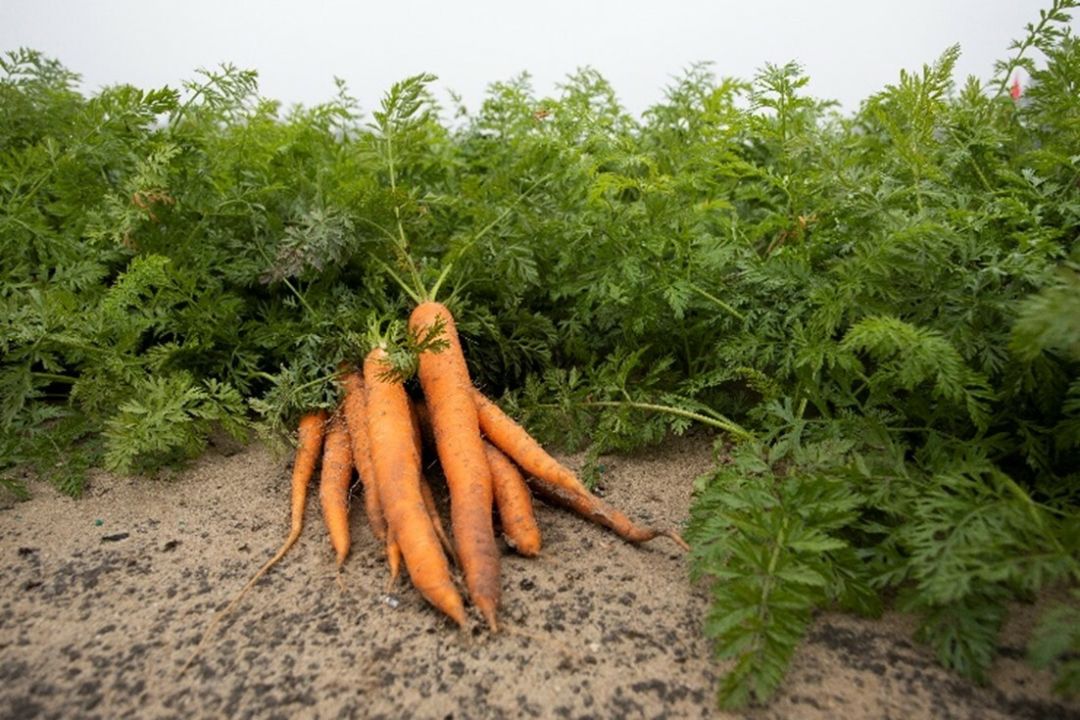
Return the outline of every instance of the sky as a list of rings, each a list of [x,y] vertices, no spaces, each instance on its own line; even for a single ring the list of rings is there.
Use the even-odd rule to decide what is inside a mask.
[[[955,42],[962,46],[957,81],[971,74],[988,81],[995,60],[1008,57],[1007,47],[1050,0],[764,0],[735,2],[690,0],[595,0],[520,2],[514,0],[353,2],[261,0],[0,0],[0,52],[29,46],[57,59],[82,76],[86,93],[110,84],[128,83],[145,88],[179,85],[200,67],[213,68],[223,61],[259,71],[260,94],[285,103],[315,104],[335,95],[334,76],[344,79],[363,110],[370,111],[393,82],[419,72],[436,73],[435,93],[446,102],[451,90],[462,96],[466,108],[477,109],[489,84],[529,72],[538,95],[556,95],[558,84],[577,68],[590,66],[609,80],[624,105],[636,115],[663,98],[664,89],[693,62],[710,62],[716,75],[749,79],[766,63],[800,62],[811,77],[810,94],[836,100],[851,111],[866,97],[898,79],[900,69],[919,69]]]

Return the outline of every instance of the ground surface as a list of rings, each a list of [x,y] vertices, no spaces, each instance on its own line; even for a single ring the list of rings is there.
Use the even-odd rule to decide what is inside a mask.
[[[796,718],[1080,718],[1078,705],[1063,705],[1049,692],[1049,678],[1023,663],[1023,646],[1034,611],[1020,607],[1005,634],[990,688],[978,687],[938,668],[927,651],[912,641],[912,620],[896,613],[875,622],[823,613],[796,657],[788,683],[772,705],[735,716],[715,711],[714,694],[719,671],[701,634],[706,592],[688,585],[685,557],[665,538],[637,548],[560,510],[537,506],[546,547],[535,561],[504,555],[502,621],[506,631],[494,637],[479,628],[463,635],[434,613],[405,582],[391,595],[384,593],[385,565],[357,511],[344,593],[333,581],[331,553],[313,503],[300,544],[223,626],[203,658],[183,678],[177,675],[210,618],[272,552],[286,532],[288,463],[257,446],[230,453],[212,451],[176,477],[152,479],[97,476],[82,500],[69,500],[38,484],[32,500],[0,509],[0,718],[216,717],[499,718],[536,717],[604,718],[705,717]],[[687,516],[693,479],[712,465],[708,440],[682,439],[647,454],[604,459],[606,497],[633,516],[657,525],[682,523]]]

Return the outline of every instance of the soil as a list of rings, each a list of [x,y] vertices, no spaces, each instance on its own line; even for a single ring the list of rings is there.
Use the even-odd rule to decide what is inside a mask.
[[[314,503],[309,503],[305,533],[291,554],[261,582],[218,631],[204,655],[181,677],[179,673],[210,619],[274,551],[286,533],[289,461],[257,446],[212,450],[183,472],[155,478],[95,475],[84,498],[72,501],[43,484],[32,485],[33,499],[0,509],[0,718],[519,718],[979,718],[1080,718],[1080,704],[1064,702],[1050,691],[1051,676],[1024,663],[1024,646],[1037,609],[1019,606],[1002,635],[990,685],[978,686],[938,667],[927,649],[913,641],[914,619],[894,612],[874,621],[826,612],[818,615],[781,691],[771,704],[732,715],[716,710],[715,691],[724,666],[715,662],[702,632],[708,592],[689,582],[686,556],[664,537],[637,548],[561,510],[537,504],[545,547],[539,559],[518,558],[504,544],[502,632],[492,636],[474,614],[468,632],[459,632],[423,601],[405,580],[387,593],[384,561],[359,512],[354,513],[353,546],[341,589],[334,578],[332,555]],[[645,454],[603,458],[602,487],[609,501],[648,524],[677,526],[687,519],[693,480],[712,466],[711,443],[701,436],[675,440]],[[574,467],[581,456],[563,458]]]

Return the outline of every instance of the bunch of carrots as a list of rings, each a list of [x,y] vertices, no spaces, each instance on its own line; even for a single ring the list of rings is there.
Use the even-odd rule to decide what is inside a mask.
[[[532,507],[532,492],[612,530],[628,542],[639,543],[664,535],[688,550],[678,532],[639,526],[588,490],[573,472],[554,459],[519,425],[472,385],[452,315],[441,302],[421,301],[409,317],[409,331],[415,337],[437,335],[441,340],[419,351],[418,374],[424,401],[411,401],[400,374],[393,369],[386,348],[379,344],[365,356],[361,369],[341,368],[342,403],[330,417],[322,410],[303,415],[298,426],[298,443],[292,477],[290,531],[283,545],[215,619],[202,641],[265,572],[280,561],[300,536],[309,483],[321,456],[319,491],[323,516],[340,569],[349,551],[349,489],[354,467],[363,487],[365,511],[374,536],[385,544],[391,585],[397,580],[402,560],[414,587],[434,606],[462,627],[467,626],[465,603],[451,573],[451,562],[460,568],[468,598],[492,631],[496,631],[500,589],[500,560],[494,532],[493,509],[498,512],[505,540],[521,555],[535,557],[541,550],[541,536]],[[424,438],[435,448],[449,491],[452,539],[446,534],[422,470]]]

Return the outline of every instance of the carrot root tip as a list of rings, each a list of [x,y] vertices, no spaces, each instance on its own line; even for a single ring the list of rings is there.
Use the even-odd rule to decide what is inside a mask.
[[[498,633],[499,629],[496,616],[496,609],[493,603],[486,601],[477,601],[476,604],[481,614],[484,618],[489,628],[492,633]]]
[[[683,550],[688,552],[691,548],[678,532],[672,529],[668,529],[661,531],[661,534],[669,538],[673,541]]]

